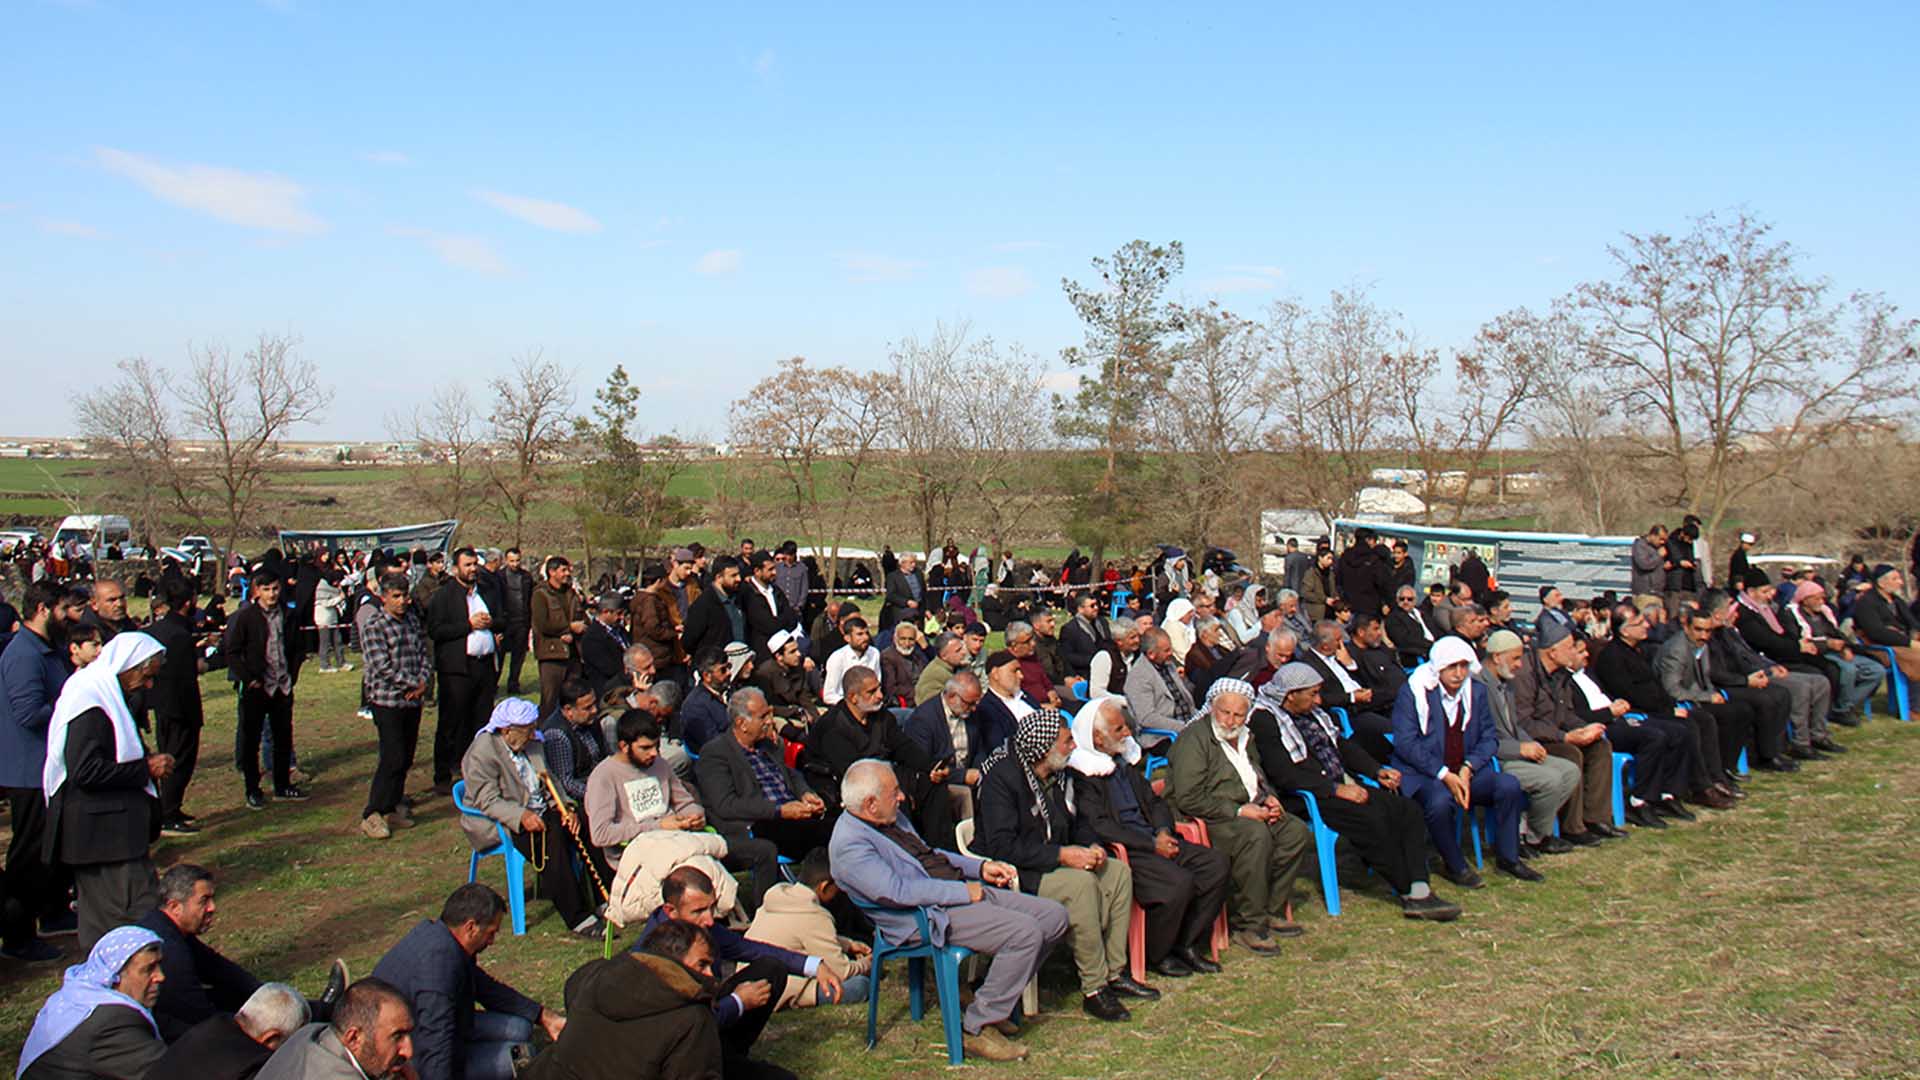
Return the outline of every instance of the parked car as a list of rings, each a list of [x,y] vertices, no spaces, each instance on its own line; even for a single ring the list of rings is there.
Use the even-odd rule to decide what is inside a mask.
[[[110,547],[124,552],[131,544],[131,522],[126,516],[89,514],[85,515],[70,515],[62,520],[54,536],[55,549],[63,549],[69,540],[78,542],[92,560],[103,559]]]

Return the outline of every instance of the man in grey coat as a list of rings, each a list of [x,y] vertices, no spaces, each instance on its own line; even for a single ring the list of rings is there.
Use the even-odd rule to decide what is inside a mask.
[[[1553,833],[1555,818],[1579,786],[1580,770],[1572,761],[1548,754],[1543,746],[1520,731],[1516,718],[1511,681],[1521,666],[1524,644],[1514,632],[1500,629],[1487,638],[1488,659],[1477,678],[1485,686],[1498,737],[1497,758],[1503,771],[1515,776],[1529,800],[1525,820],[1531,839],[1525,840],[1525,848],[1536,853],[1554,854],[1597,843],[1599,839],[1585,830],[1556,837]]]
[[[1168,633],[1156,628],[1148,631],[1144,637],[1142,659],[1131,666],[1125,680],[1123,692],[1129,707],[1136,734],[1140,728],[1153,728],[1178,732],[1196,712],[1196,706],[1184,677],[1179,674]]]
[[[395,987],[377,978],[365,978],[350,986],[335,1009],[330,1023],[312,1023],[292,1033],[256,1075],[256,1080],[380,1080],[405,1075],[412,1052],[413,1015],[407,1000]]]
[[[1666,588],[1666,559],[1665,550],[1667,531],[1664,526],[1656,523],[1642,536],[1635,539],[1631,547],[1630,589],[1633,594],[1663,596]]]

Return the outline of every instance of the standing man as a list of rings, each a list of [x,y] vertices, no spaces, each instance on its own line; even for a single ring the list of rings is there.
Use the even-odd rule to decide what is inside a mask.
[[[658,662],[657,678],[684,683],[686,656],[681,645],[681,625],[684,617],[679,612],[669,569],[651,562],[643,568],[640,586],[629,603],[631,639],[646,645]],[[672,564],[684,573],[689,564]]]
[[[505,566],[500,574],[504,601],[503,649],[511,661],[507,669],[507,693],[514,696],[521,693],[520,674],[530,643],[532,593],[536,585],[532,574],[522,566],[522,552],[517,547],[506,550],[504,558]]]
[[[261,785],[259,757],[263,730],[270,727],[272,768],[275,798],[293,801],[304,800],[308,794],[291,781],[293,691],[302,659],[300,638],[280,601],[282,583],[276,574],[264,573],[256,566],[249,601],[229,621],[223,645],[232,679],[239,688],[239,765],[244,779],[246,804],[250,810],[262,810],[267,803]]]
[[[766,644],[772,635],[781,631],[797,631],[800,624],[799,610],[776,585],[779,565],[772,554],[762,551],[752,556],[749,562],[751,574],[744,589],[742,601],[747,633],[745,640],[754,651],[757,660],[764,660],[771,656]]]
[[[724,651],[729,642],[746,642],[747,635],[745,618],[738,596],[741,570],[736,560],[724,557],[715,563],[711,587],[702,591],[690,606],[684,625],[683,646],[689,655],[697,657],[711,650]]]
[[[587,628],[582,601],[573,589],[571,563],[562,556],[548,557],[544,567],[545,580],[533,591],[531,603],[532,645],[539,671],[541,708],[544,712],[553,708],[562,682],[571,672],[577,661],[577,641]]]
[[[383,839],[390,835],[390,826],[408,827],[413,823],[403,787],[416,752],[424,695],[433,670],[429,641],[417,615],[411,609],[404,574],[391,572],[379,580],[381,604],[367,615],[362,625],[361,646],[365,666],[364,687],[378,737],[378,757],[360,827],[370,839]]]
[[[45,933],[73,933],[77,924],[66,903],[73,876],[45,845],[46,801],[41,769],[47,755],[47,735],[55,704],[69,675],[64,640],[57,634],[54,613],[61,597],[60,588],[47,580],[31,583],[21,595],[21,625],[0,655],[0,686],[5,689],[4,723],[0,723],[0,783],[9,802],[11,835],[5,866],[5,913],[0,919],[0,957],[41,963],[61,958],[61,951],[35,936],[35,918]]]
[[[183,808],[184,793],[196,766],[204,717],[199,677],[207,668],[198,650],[194,630],[194,588],[183,576],[163,576],[157,589],[156,610],[165,610],[145,631],[165,648],[165,659],[146,698],[155,722],[158,752],[174,757],[174,770],[159,783],[162,832],[168,835],[189,835],[200,830]]]
[[[880,629],[884,632],[900,621],[920,621],[924,615],[925,580],[917,569],[918,555],[909,551],[898,556],[898,569],[886,575],[884,600],[880,615]]]
[[[432,597],[427,607],[426,630],[435,647],[435,664],[439,677],[440,708],[434,743],[434,791],[439,794],[451,794],[454,767],[477,731],[485,725],[493,707],[498,640],[493,629],[492,611],[478,589],[478,559],[474,549],[462,547],[453,554],[453,571]]]
[[[583,677],[596,689],[604,688],[623,676],[624,656],[632,641],[622,623],[627,604],[617,593],[607,592],[596,599],[594,611],[585,631],[578,639],[578,645]]]
[[[1665,551],[1667,531],[1664,525],[1655,522],[1643,536],[1635,539],[1631,547],[1630,590],[1634,595],[1666,596],[1667,564]],[[1669,600],[1667,608],[1669,616],[1675,615],[1675,605]]]

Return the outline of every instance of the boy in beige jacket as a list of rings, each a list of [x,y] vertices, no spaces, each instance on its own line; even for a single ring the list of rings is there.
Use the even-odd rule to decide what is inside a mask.
[[[839,1003],[865,1004],[867,997],[871,950],[867,944],[837,936],[833,918],[825,905],[832,902],[839,890],[831,877],[827,851],[823,848],[813,850],[795,866],[797,883],[776,885],[769,889],[745,936],[753,940],[821,958],[843,982]],[[818,1004],[818,979],[790,977],[776,1009],[805,1008]]]

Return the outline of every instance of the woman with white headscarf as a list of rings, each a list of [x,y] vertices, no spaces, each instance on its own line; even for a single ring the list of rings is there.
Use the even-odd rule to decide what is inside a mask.
[[[152,931],[136,926],[121,926],[101,936],[84,962],[67,968],[62,986],[42,1006],[23,1046],[16,1071],[20,1080],[119,1080],[142,1076],[167,1051],[150,1010],[165,976],[160,971],[161,941]]]
[[[111,928],[134,920],[157,903],[157,881],[148,847],[159,834],[160,806],[154,781],[171,773],[174,762],[170,755],[149,753],[127,703],[127,695],[149,688],[164,659],[164,647],[148,634],[128,631],[117,635],[102,650],[97,660],[65,682],[51,718],[42,781],[48,800],[46,852],[74,869],[81,946],[89,949]]]

